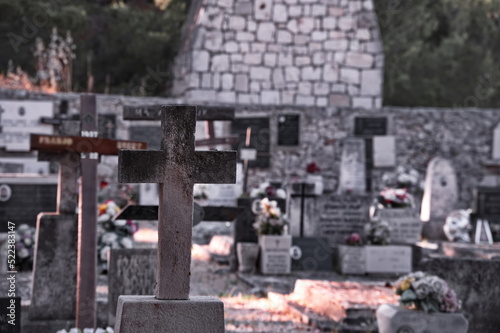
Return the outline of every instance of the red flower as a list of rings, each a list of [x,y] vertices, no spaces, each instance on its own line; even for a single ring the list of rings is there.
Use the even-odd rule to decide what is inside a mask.
[[[321,170],[315,162],[312,162],[308,164],[306,170],[309,173],[313,173],[320,172]]]

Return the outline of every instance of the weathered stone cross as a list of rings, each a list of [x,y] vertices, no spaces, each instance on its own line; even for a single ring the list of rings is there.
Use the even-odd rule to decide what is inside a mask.
[[[195,151],[195,144],[194,137],[196,121],[196,106],[179,106],[163,106],[161,110],[162,137],[160,150],[121,150],[119,156],[118,181],[125,183],[160,183],[160,194],[158,238],[158,258],[156,298],[163,300],[188,300],[189,294],[193,207],[193,184],[198,183],[236,183],[236,151]]]

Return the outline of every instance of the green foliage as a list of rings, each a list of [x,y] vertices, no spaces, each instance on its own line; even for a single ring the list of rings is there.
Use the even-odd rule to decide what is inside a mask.
[[[0,71],[5,72],[9,59],[13,59],[15,65],[20,66],[31,75],[35,74],[33,53],[36,37],[40,37],[47,43],[53,27],[57,27],[62,34],[70,30],[77,46],[73,72],[73,89],[77,91],[85,91],[89,72],[94,76],[94,91],[103,93],[108,79],[110,84],[109,89],[110,93],[127,94],[160,95],[165,93],[171,79],[170,68],[172,64],[180,41],[181,29],[187,15],[189,0],[163,1],[164,11],[151,6],[147,8],[136,8],[121,3],[117,5],[100,5],[98,1],[58,0],[0,0],[0,34],[4,37],[0,41]]]
[[[434,106],[449,107],[453,106],[480,107],[500,107],[500,63],[496,59],[500,49],[500,2],[484,0],[375,0],[376,8],[383,39],[385,59],[384,104],[404,106]]]

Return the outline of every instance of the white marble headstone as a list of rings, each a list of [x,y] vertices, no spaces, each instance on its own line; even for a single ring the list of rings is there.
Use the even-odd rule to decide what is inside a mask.
[[[455,170],[450,161],[439,157],[435,157],[430,162],[427,169],[424,194],[422,202],[421,217],[421,221],[429,221],[435,219],[444,219],[453,210],[458,199],[458,191],[457,180]]]
[[[373,163],[374,167],[391,167],[395,166],[396,162],[396,142],[394,136],[373,136]]]
[[[366,182],[365,149],[365,143],[363,139],[353,138],[344,140],[343,147],[340,170],[340,176],[339,193],[349,192],[362,194],[366,192]]]

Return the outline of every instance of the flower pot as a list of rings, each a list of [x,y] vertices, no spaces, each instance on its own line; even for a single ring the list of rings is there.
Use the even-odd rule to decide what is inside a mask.
[[[259,235],[259,244],[261,252],[260,265],[260,271],[264,274],[289,274],[291,271],[291,263],[290,250],[292,242],[292,237],[289,235]]]
[[[314,194],[317,195],[321,195],[323,194],[324,184],[323,177],[320,175],[308,174],[306,177],[306,183],[309,183],[314,184]]]
[[[259,243],[243,242],[238,242],[237,245],[237,253],[239,265],[238,268],[239,272],[244,273],[252,273],[255,271],[259,250]]]
[[[418,333],[422,332],[431,333],[466,333],[468,328],[468,322],[462,313],[428,313],[421,311],[411,310],[394,305],[384,304],[377,309],[376,314],[379,333]]]

